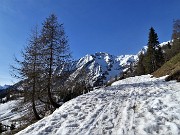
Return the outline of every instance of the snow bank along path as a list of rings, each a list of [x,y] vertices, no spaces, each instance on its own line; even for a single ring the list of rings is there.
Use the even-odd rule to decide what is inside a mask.
[[[163,78],[155,79],[157,78],[150,78],[150,74],[145,76],[140,76],[129,78],[113,83],[112,86],[102,89],[96,90],[78,97],[66,103],[58,109],[51,115],[28,127],[24,130],[16,134],[18,135],[105,135],[103,134],[112,135],[176,135],[180,134],[180,83],[176,83],[175,81],[165,82]]]

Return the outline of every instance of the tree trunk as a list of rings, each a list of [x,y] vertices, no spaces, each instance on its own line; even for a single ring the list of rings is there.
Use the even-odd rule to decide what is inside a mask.
[[[50,59],[49,72],[48,85],[47,90],[48,88],[48,97],[51,104],[54,108],[58,108],[61,106],[59,104],[54,101],[52,97],[51,89],[52,81],[51,83],[52,77],[52,72],[53,58],[53,49],[51,44],[50,51]]]
[[[35,60],[33,67],[33,85],[32,98],[32,107],[34,115],[36,119],[36,120],[40,120],[41,119],[36,109],[35,103],[35,99],[36,87],[36,74],[35,76],[36,70],[36,54],[35,57],[34,55],[35,59],[34,62]]]
[[[34,115],[36,119],[36,120],[40,120],[41,119],[36,109],[35,102],[35,84],[36,86],[35,82],[35,78],[34,77],[33,87],[32,100],[32,107]]]

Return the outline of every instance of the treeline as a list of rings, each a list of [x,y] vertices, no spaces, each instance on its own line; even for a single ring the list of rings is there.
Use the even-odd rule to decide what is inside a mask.
[[[152,73],[161,67],[166,61],[170,60],[173,56],[177,55],[180,51],[180,20],[174,20],[173,24],[173,28],[172,39],[167,45],[161,46],[159,45],[158,36],[153,27],[151,27],[149,32],[148,43],[147,45],[148,47],[146,52],[141,52],[139,55],[139,61],[138,61],[135,73],[137,75],[150,74]]]
[[[173,57],[179,53],[180,53],[180,19],[176,20],[174,20],[173,25],[172,40],[171,42],[164,47],[165,51],[164,55],[166,60],[167,61],[171,59]]]
[[[11,86],[5,89],[1,90],[0,91],[0,104],[3,103],[5,103],[12,100],[16,99],[18,96],[16,92],[16,90],[15,92]]]
[[[65,102],[79,95],[89,91],[90,87],[88,87],[85,77],[86,74],[84,72],[80,73],[80,77],[70,77],[72,70],[73,63],[69,46],[67,37],[64,30],[63,24],[58,22],[56,15],[52,14],[44,21],[40,30],[36,26],[33,30],[29,39],[28,43],[24,49],[22,53],[22,60],[15,59],[18,66],[12,66],[12,76],[19,78],[23,81],[19,87],[19,91],[23,97],[21,104],[17,110],[20,110],[25,108],[29,111],[27,116],[29,120],[38,120],[44,117],[47,113],[52,113],[55,109],[59,107]]]

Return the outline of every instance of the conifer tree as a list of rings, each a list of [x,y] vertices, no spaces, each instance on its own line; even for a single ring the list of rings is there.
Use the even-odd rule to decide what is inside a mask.
[[[163,53],[160,46],[159,45],[158,36],[154,29],[154,28],[151,27],[150,29],[148,43],[148,47],[147,52],[146,52],[144,61],[145,71],[146,74],[149,74],[153,72],[159,68],[164,62]]]
[[[33,30],[27,46],[25,47],[25,51],[22,52],[22,56],[23,60],[21,61],[20,61],[16,59],[15,60],[19,66],[20,67],[16,67],[12,66],[12,68],[13,70],[18,72],[18,74],[12,74],[16,77],[20,78],[24,80],[24,84],[22,85],[24,89],[24,101],[27,101],[31,103],[31,108],[34,114],[35,119],[39,120],[40,119],[41,119],[36,108],[36,104],[38,91],[40,82],[41,71],[41,62],[40,58],[41,54],[41,48],[39,40],[39,36],[37,30],[37,28],[34,29],[36,30]]]
[[[173,57],[180,52],[180,19],[176,20],[174,20],[173,23],[173,29],[172,36],[172,40],[171,45],[169,42],[168,45],[168,51],[167,49],[165,53],[166,57],[165,55],[166,61],[167,61],[171,59]]]
[[[180,19],[176,20],[174,20],[173,29],[172,39],[173,41],[172,50],[171,54],[172,52],[172,57],[179,53],[180,51]]]
[[[31,106],[28,105],[32,111],[36,120],[42,119],[39,117],[45,115],[46,111],[51,111],[60,106],[57,102],[57,98],[60,90],[56,86],[58,83],[59,88],[63,88],[63,83],[67,80],[71,63],[71,57],[69,49],[68,41],[64,31],[63,24],[59,24],[56,17],[53,13],[44,21],[42,29],[40,34],[38,33],[37,28],[33,31],[28,43],[25,49],[22,53],[22,61],[15,59],[19,66],[18,67],[12,66],[13,73],[12,75],[22,80],[21,86],[23,87],[24,91],[23,95],[24,97],[23,105],[31,104]]]
[[[171,49],[171,45],[169,41],[167,45],[168,49]]]
[[[136,71],[135,71],[137,75],[141,75],[145,74],[144,60],[144,54],[141,52],[138,57],[139,57],[139,59],[137,64]]]
[[[163,52],[162,53],[162,48],[158,45],[155,51],[156,63],[157,63],[156,68],[157,66],[156,70],[159,68],[164,64],[165,60]]]
[[[67,38],[64,31],[63,24],[59,24],[57,18],[54,14],[52,14],[47,18],[43,24],[43,27],[41,33],[41,41],[43,45],[43,58],[42,58],[44,66],[44,71],[45,77],[44,75],[45,89],[47,90],[48,98],[50,103],[54,108],[58,108],[60,105],[54,100],[53,93],[54,86],[55,82],[54,83],[55,78],[54,73],[57,67],[61,69],[63,69],[69,61],[70,59],[70,54],[69,47],[68,43]]]
[[[176,19],[178,20],[174,20],[173,23],[173,30],[172,39],[179,39],[180,37],[180,19]]]

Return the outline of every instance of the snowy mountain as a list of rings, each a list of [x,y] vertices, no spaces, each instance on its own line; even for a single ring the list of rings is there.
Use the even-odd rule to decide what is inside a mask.
[[[26,128],[26,129],[16,134],[19,135],[24,134],[28,135],[33,134],[33,135],[40,134],[45,135],[52,134],[56,135],[81,134],[85,135],[108,134],[116,135],[138,134],[142,135],[155,134],[180,134],[179,123],[180,118],[179,115],[180,105],[179,107],[180,84],[173,81],[171,82],[165,82],[164,77],[160,78],[153,78],[149,75],[145,75],[143,76],[139,76],[127,78],[126,79],[114,82],[111,86],[95,90],[71,100],[64,104],[51,115]],[[116,56],[106,53],[101,52],[85,56],[73,63],[71,67],[72,74],[70,76],[71,80],[82,75],[81,72],[85,71],[86,78],[81,77],[85,80],[89,80],[92,86],[97,86],[105,84],[112,79],[120,77],[138,61],[138,56],[140,52],[136,55],[126,55]],[[11,106],[8,113],[4,110],[2,111],[0,119],[5,123],[10,124],[9,119],[19,118],[20,114],[15,114],[11,112],[12,108]],[[147,50],[147,46],[143,46],[145,47],[140,51],[145,53]],[[61,74],[63,70],[55,71]],[[161,46],[165,45],[169,42],[165,42]],[[0,105],[0,108],[8,107]],[[7,119],[2,118],[7,116]],[[22,82],[18,87],[22,85]]]
[[[103,52],[98,52],[94,54],[88,54],[85,56],[74,62],[66,69],[66,67],[62,68],[63,67],[58,67],[56,71],[55,70],[55,74],[61,74],[64,70],[66,73],[67,69],[71,71],[70,79],[72,80],[76,78],[77,77],[81,76],[82,70],[85,71],[86,77],[84,80],[88,80],[88,84],[89,82],[91,86],[101,86],[105,84],[110,81],[110,82],[118,78],[122,77],[123,74],[129,69],[135,65],[138,61],[138,56],[141,52],[144,53],[147,51],[147,46],[144,46],[137,54],[133,55],[123,55],[117,56],[113,55]],[[160,46],[162,46],[166,45],[166,44],[171,41],[167,41],[160,44]]]
[[[8,89],[6,88],[10,87],[10,85],[6,85],[2,86],[0,84],[0,90],[4,89]]]
[[[101,85],[107,82],[112,78],[118,77],[122,75],[122,73],[126,71],[130,66],[132,64],[137,61],[138,57],[137,55],[125,55],[117,56],[111,55],[107,53],[106,53],[101,52],[90,55],[86,55],[85,57],[83,57],[76,62],[74,67],[75,67],[74,71],[71,76],[76,77],[82,69],[86,69],[85,70],[92,86]]]
[[[79,75],[79,73],[83,68],[86,72],[88,77],[89,78],[85,80],[90,80],[91,86],[97,86],[102,85],[106,83],[112,79],[116,78],[121,77],[123,73],[127,71],[130,67],[135,65],[137,63],[139,54],[142,53],[144,54],[147,50],[147,48],[149,47],[145,46],[135,55],[125,55],[115,56],[107,53],[101,52],[96,53],[91,55],[89,54],[83,57],[76,62],[75,63],[72,69],[74,71],[71,76],[74,78]],[[167,41],[160,44],[161,47],[168,44],[168,42],[172,42],[171,41]]]
[[[122,80],[116,82],[112,84],[112,86],[95,90],[83,95],[69,101],[64,104],[52,114],[46,117],[16,134],[17,135],[74,135],[136,135],[160,135],[169,134],[176,135],[180,134],[180,127],[179,129],[180,121],[180,104],[180,84],[174,81],[166,82],[164,81],[164,77],[160,78],[153,78],[149,75],[140,76],[132,77]]]
[[[169,42],[170,44],[174,41],[172,40],[168,40],[170,41],[163,42],[159,44],[162,48],[163,46],[168,44]]]
[[[143,48],[139,51],[137,55],[140,55],[141,52],[142,54],[146,53],[148,46],[146,45],[147,46],[143,46]],[[173,40],[168,40],[170,41],[163,42],[159,44],[160,46],[161,47],[162,47],[168,44],[169,43],[173,42]]]

